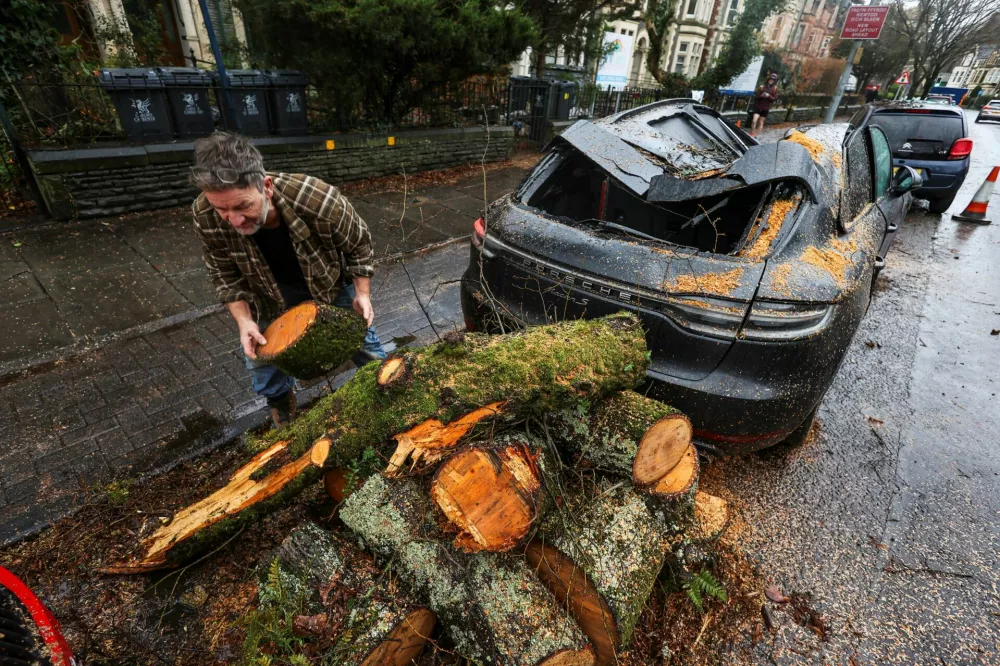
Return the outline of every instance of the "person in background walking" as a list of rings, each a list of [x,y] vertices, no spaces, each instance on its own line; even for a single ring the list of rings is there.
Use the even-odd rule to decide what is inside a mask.
[[[778,74],[772,71],[769,75],[765,84],[759,87],[755,97],[751,130],[751,136],[755,137],[763,130],[766,118],[773,103],[777,99],[778,93],[777,84]]]

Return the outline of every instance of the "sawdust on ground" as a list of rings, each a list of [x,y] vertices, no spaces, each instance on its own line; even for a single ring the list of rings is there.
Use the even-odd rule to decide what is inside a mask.
[[[844,283],[847,271],[852,263],[852,255],[857,249],[857,242],[853,239],[846,241],[834,238],[829,249],[820,249],[813,246],[807,247],[800,257],[802,261],[826,272],[840,285]]]
[[[764,223],[764,227],[752,244],[743,251],[743,256],[754,261],[760,260],[766,255],[788,216],[794,208],[797,202],[796,197],[775,201],[772,205],[770,213]]]
[[[720,295],[730,295],[739,285],[744,268],[739,267],[729,271],[699,275],[680,275],[672,282],[668,280],[662,285],[665,290],[675,292],[706,293]]]
[[[821,155],[825,152],[825,148],[819,141],[807,136],[801,132],[795,131],[785,140],[800,144],[808,150],[814,162],[819,163]]]

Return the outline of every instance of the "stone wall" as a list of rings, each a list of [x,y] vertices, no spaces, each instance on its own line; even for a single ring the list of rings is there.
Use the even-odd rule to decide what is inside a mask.
[[[189,204],[197,193],[188,183],[188,170],[191,165],[193,142],[65,150],[38,150],[29,152],[29,158],[51,216],[60,220],[103,216]],[[490,128],[489,135],[480,127],[401,132],[393,136],[338,135],[329,139],[322,137],[274,137],[255,139],[255,143],[264,154],[268,170],[309,173],[335,184],[366,178],[443,168],[478,162],[503,160],[512,153],[514,136],[511,128]]]

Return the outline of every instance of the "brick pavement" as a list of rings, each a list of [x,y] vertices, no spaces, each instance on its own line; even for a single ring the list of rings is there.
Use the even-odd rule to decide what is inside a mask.
[[[216,311],[185,322],[118,340],[85,353],[0,378],[0,545],[38,529],[82,503],[88,495],[114,479],[133,478],[163,470],[171,464],[226,441],[265,421],[264,403],[253,395],[238,345],[236,330],[227,313]],[[424,344],[452,329],[462,327],[457,282],[468,261],[468,245],[456,242],[379,266],[372,290],[378,329],[385,344]],[[313,397],[347,379],[348,372],[313,383],[304,394]]]

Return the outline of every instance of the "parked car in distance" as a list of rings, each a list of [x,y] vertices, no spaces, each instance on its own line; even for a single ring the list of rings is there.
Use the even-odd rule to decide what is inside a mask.
[[[462,280],[461,301],[469,329],[495,331],[558,320],[596,317],[624,309],[637,313],[644,327],[650,354],[647,394],[679,408],[693,420],[698,444],[734,454],[803,439],[870,302],[873,281],[910,202],[909,191],[919,185],[919,175],[907,167],[893,175],[889,141],[878,127],[817,126],[802,132],[792,131],[778,143],[761,145],[712,110],[689,99],[671,99],[644,106],[593,122],[579,121],[551,142],[548,152],[515,192],[494,202],[474,225],[469,266]]]
[[[975,122],[977,123],[985,121],[1000,121],[1000,99],[993,99],[981,108],[976,118]]]
[[[922,185],[913,195],[918,198],[928,200],[930,212],[943,213],[950,207],[969,170],[973,145],[964,111],[960,107],[918,102],[894,102],[896,103],[867,105],[857,112],[848,123],[852,126],[871,124],[880,127],[888,137],[892,151],[894,168],[910,166],[921,175]]]
[[[955,104],[954,100],[950,95],[931,94],[924,98],[924,102],[931,104],[941,104],[950,106]]]

